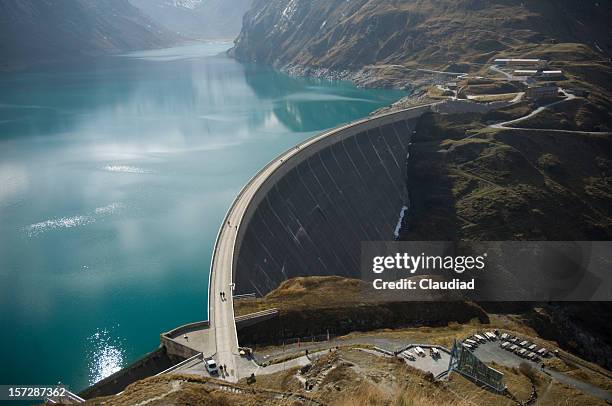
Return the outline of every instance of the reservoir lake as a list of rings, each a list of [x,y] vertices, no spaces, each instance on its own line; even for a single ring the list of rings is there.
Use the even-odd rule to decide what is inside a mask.
[[[61,381],[77,392],[123,367],[159,346],[159,334],[185,323],[206,319],[208,273],[215,237],[228,207],[243,185],[266,163],[285,150],[316,133],[359,118],[404,96],[404,91],[354,88],[350,83],[291,77],[267,67],[237,62],[224,54],[232,43],[216,42],[87,59],[77,62],[50,65],[16,73],[0,73],[0,325],[3,331],[0,340],[0,382],[7,384],[54,384]]]

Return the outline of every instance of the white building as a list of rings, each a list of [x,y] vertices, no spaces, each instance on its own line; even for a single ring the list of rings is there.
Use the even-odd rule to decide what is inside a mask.
[[[518,66],[531,66],[542,67],[547,64],[547,60],[536,59],[512,58],[499,58],[494,60],[495,65]]]

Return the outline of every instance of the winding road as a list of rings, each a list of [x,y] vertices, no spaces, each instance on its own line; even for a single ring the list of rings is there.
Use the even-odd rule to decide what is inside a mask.
[[[511,126],[533,117],[554,106],[568,101],[576,99],[575,95],[567,92],[563,89],[559,90],[565,97],[565,98],[540,107],[536,109],[527,115],[519,118],[500,123],[489,125],[490,128],[509,130],[526,130],[540,132],[553,132],[575,134],[595,134],[593,135],[602,134],[610,134],[610,132],[584,131],[576,130],[553,129],[539,128],[524,128]]]
[[[491,128],[504,129],[519,129],[521,128],[509,127],[509,126],[523,121],[533,117],[550,108],[556,105],[572,100],[576,98],[576,96],[570,93],[567,93],[564,89],[560,89],[560,92],[564,94],[565,98],[540,107],[536,109],[529,114],[525,116],[519,118],[496,124],[490,125]]]

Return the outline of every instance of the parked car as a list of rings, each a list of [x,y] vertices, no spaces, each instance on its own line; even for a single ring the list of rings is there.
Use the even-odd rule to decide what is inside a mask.
[[[218,375],[219,373],[218,367],[214,359],[208,359],[210,360],[206,360],[205,365],[206,369],[210,375]]]
[[[404,357],[409,360],[412,361],[416,361],[416,358],[411,350],[404,352]]]
[[[546,357],[548,354],[548,350],[546,348],[542,348],[538,350],[537,353],[539,356]]]
[[[475,341],[471,339],[466,339],[464,342],[472,346],[477,347],[478,345],[479,344]]]

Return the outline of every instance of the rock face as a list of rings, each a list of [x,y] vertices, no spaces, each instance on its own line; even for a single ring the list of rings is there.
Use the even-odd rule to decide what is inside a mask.
[[[148,15],[157,23],[185,37],[214,39],[223,38],[235,38],[240,31],[242,24],[242,19],[251,4],[252,0],[130,0],[130,2]]]
[[[461,69],[461,62],[485,62],[495,53],[521,44],[551,41],[568,42],[582,42],[606,50],[612,49],[607,27],[612,11],[606,4],[573,0],[539,0],[526,2],[519,0],[414,0],[410,1],[378,0],[255,0],[251,9],[245,16],[242,30],[231,53],[240,60],[260,62],[286,68],[319,72],[329,69],[336,71],[356,71],[367,65],[374,65],[392,67],[396,65]]]
[[[173,43],[177,38],[166,30],[158,26],[126,0],[5,0],[0,3],[0,65],[9,66],[17,64],[53,60],[81,55],[160,47]]]

